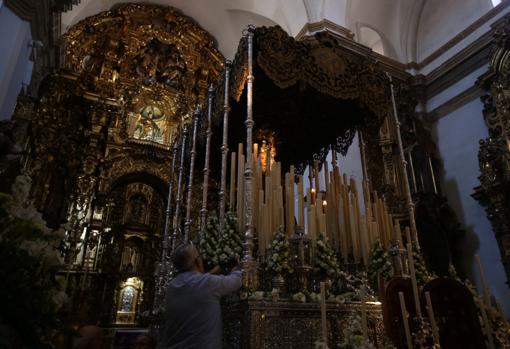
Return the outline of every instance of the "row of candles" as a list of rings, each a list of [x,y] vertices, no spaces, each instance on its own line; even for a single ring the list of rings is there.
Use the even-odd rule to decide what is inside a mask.
[[[369,254],[377,240],[387,247],[392,242],[398,242],[400,250],[406,249],[415,307],[417,316],[422,317],[420,300],[412,249],[412,241],[416,241],[416,236],[412,236],[409,227],[405,227],[405,246],[399,221],[393,218],[384,202],[374,190],[371,194],[369,184],[365,179],[362,184],[364,211],[360,208],[356,183],[354,179],[340,174],[340,169],[333,156],[332,171],[328,171],[329,162],[323,162],[324,169],[320,172],[317,160],[309,169],[309,185],[305,193],[304,176],[298,175],[296,184],[294,167],[290,165],[290,170],[286,173],[282,184],[282,168],[280,162],[275,162],[269,148],[264,145],[260,150],[258,144],[254,144],[252,156],[253,162],[252,199],[253,227],[258,237],[259,253],[263,258],[274,232],[283,225],[290,237],[297,226],[305,231],[309,238],[316,239],[319,233],[326,233],[333,246],[338,247],[342,258],[346,264],[350,253],[356,263],[368,261]],[[240,231],[244,230],[244,181],[245,157],[242,144],[238,144],[237,152],[231,152],[230,195],[230,209],[237,212]],[[429,293],[425,291],[426,308],[432,331],[434,343],[439,345],[439,336]],[[399,298],[408,348],[413,348],[404,294],[400,292]],[[484,308],[490,304],[489,291],[485,284],[483,272],[480,265],[481,278],[484,284],[484,304],[482,311],[483,322],[491,344],[491,327]],[[321,283],[321,308],[322,336],[326,341],[326,312],[324,287]],[[362,329],[364,337],[368,338],[364,291],[361,290]],[[321,175],[326,190],[322,194],[319,190]]]
[[[290,166],[289,172],[285,173],[283,184],[281,163],[275,161],[268,153],[269,149],[264,146],[259,149],[258,144],[254,144],[252,156],[253,161],[252,198],[253,227],[258,237],[259,249],[262,258],[274,232],[283,225],[290,237],[297,229],[303,230],[312,241],[321,233],[325,233],[334,247],[338,249],[345,264],[351,255],[355,263],[367,263],[370,252],[377,240],[386,246],[392,241],[399,241],[402,245],[402,231],[398,220],[394,220],[385,203],[374,190],[372,196],[368,182],[364,179],[362,184],[364,207],[361,207],[355,178],[348,179],[346,174],[342,175],[334,157],[331,172],[328,162],[324,162],[324,169],[320,172],[317,160],[309,169],[309,182],[305,191],[305,178],[301,175],[295,176],[294,166]],[[244,231],[244,183],[245,155],[243,151],[243,145],[239,143],[237,152],[231,152],[230,195],[230,209],[237,212],[240,230]],[[320,192],[321,176],[323,180],[325,191]],[[410,234],[407,227],[406,235]]]
[[[480,306],[481,322],[483,326],[487,340],[488,348],[490,349],[494,349],[495,347],[493,335],[493,330],[490,317],[487,311],[493,306],[490,297],[490,290],[486,284],[484,272],[481,263],[480,258],[477,254],[475,258],[478,268],[483,290],[482,292]],[[416,309],[416,314],[418,318],[422,317],[420,300],[418,292],[418,287],[415,274],[413,257],[411,252],[411,244],[408,242],[407,247],[411,279],[413,290],[413,296]],[[431,300],[430,294],[428,291],[424,293],[426,304],[427,314],[430,322],[434,344],[439,346],[439,334],[437,325]],[[402,316],[407,346],[410,349],[414,348],[408,320],[409,315],[406,306],[403,292],[399,292],[399,300]],[[505,323],[506,323],[505,315],[497,303],[497,310]]]

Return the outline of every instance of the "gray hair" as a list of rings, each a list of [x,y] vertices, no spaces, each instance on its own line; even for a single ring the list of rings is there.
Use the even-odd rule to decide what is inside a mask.
[[[196,248],[191,244],[186,243],[178,246],[175,250],[172,256],[172,261],[177,271],[181,272],[193,270],[192,269],[195,261],[199,254]]]

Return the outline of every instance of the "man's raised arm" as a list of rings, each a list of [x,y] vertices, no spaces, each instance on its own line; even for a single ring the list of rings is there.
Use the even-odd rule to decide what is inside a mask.
[[[214,294],[220,297],[229,294],[233,293],[238,290],[239,290],[242,285],[242,273],[240,270],[236,270],[227,275],[215,275],[209,274],[209,283],[213,293]]]

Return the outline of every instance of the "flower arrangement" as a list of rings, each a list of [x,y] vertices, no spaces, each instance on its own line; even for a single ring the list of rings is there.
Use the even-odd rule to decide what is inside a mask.
[[[390,257],[388,253],[380,241],[377,241],[371,253],[367,270],[368,270],[368,279],[372,287],[376,289],[378,285],[377,278],[378,273],[384,280],[389,280],[392,274],[392,265]]]
[[[352,313],[347,322],[348,326],[343,330],[344,336],[344,342],[340,343],[339,348],[346,349],[375,349],[375,347],[368,339],[363,336],[361,321],[361,316],[357,313]]]
[[[238,227],[238,222],[236,214],[232,212],[227,212],[225,217],[224,228],[219,239],[218,244],[217,257],[218,255],[218,263],[222,268],[226,270],[237,264],[241,257],[242,253],[242,237]]]
[[[286,233],[283,226],[280,226],[275,234],[274,234],[270,244],[267,263],[267,269],[272,272],[277,274],[288,273],[292,273],[293,269],[290,264],[290,248]]]
[[[425,285],[429,281],[435,277],[429,272],[423,257],[421,253],[419,252],[417,247],[415,243],[412,243],[413,258],[416,276],[417,282],[420,285]]]
[[[329,278],[334,279],[338,277],[340,273],[340,271],[335,251],[333,249],[325,233],[320,233],[318,238],[316,242],[316,246],[315,264],[323,275]]]
[[[215,214],[211,214],[208,219],[200,240],[199,245],[205,269],[208,270],[212,269],[214,266],[218,265],[218,257],[217,252],[218,252],[219,222],[218,218]]]
[[[320,339],[319,339],[314,342],[314,349],[329,349],[329,348],[327,344],[324,340]]]
[[[306,296],[303,292],[300,292],[293,294],[291,297],[292,300],[297,302],[304,303],[306,302]]]
[[[0,193],[0,277],[2,284],[0,291],[0,297],[4,302],[0,324],[0,332],[3,338],[14,338],[17,345],[30,348],[41,348],[61,325],[58,319],[58,311],[67,300],[67,296],[64,291],[64,280],[55,276],[55,272],[61,262],[58,250],[58,246],[63,237],[63,230],[51,230],[46,227],[44,220],[28,198],[31,182],[29,176],[18,176],[12,188],[12,196]],[[8,341],[1,344],[9,346]]]

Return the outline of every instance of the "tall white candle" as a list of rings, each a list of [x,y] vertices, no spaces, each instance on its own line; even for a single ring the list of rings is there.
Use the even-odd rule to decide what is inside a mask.
[[[229,207],[230,211],[233,211],[235,206],[235,195],[236,175],[236,153],[232,151],[231,156],[231,167],[230,180],[230,184]]]
[[[413,347],[411,337],[408,320],[408,316],[406,308],[404,296],[403,292],[399,292],[399,298],[402,316],[402,317],[406,339],[408,349],[413,349]]]
[[[414,262],[412,248],[411,242],[407,244],[408,260],[409,266],[413,291],[416,313],[418,317],[421,317],[421,307],[420,302],[417,282],[415,270],[414,266]]]
[[[303,228],[304,230],[304,193],[303,176],[301,175],[299,176],[298,191],[298,223],[302,230]]]
[[[427,306],[427,310],[430,322],[432,329],[434,344],[439,345],[439,335],[436,323],[433,309],[430,296],[430,295],[429,291],[425,292],[425,297]]]

